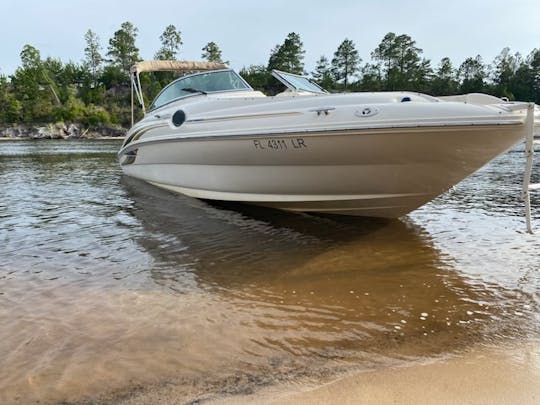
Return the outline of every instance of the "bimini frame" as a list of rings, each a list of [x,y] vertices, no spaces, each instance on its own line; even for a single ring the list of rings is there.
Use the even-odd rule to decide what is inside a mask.
[[[540,144],[540,140],[535,139],[535,130],[534,132],[535,124],[535,107],[534,103],[527,103],[527,114],[525,122],[526,131],[525,146],[526,165],[523,182],[522,193],[522,197],[525,203],[526,223],[528,233],[533,233],[531,215],[530,191],[540,190],[540,183],[535,184],[531,184],[531,177],[534,160],[535,146]]]
[[[526,227],[528,233],[533,233],[531,210],[530,192],[540,190],[540,183],[534,184],[531,183],[531,179],[535,152],[535,146],[540,145],[540,139],[536,139],[540,132],[538,129],[538,121],[537,112],[539,112],[538,106],[531,102],[513,102],[515,103],[505,107],[510,111],[521,111],[526,110],[526,114],[524,122],[525,140],[525,160],[526,160],[522,186],[521,196],[525,204]]]
[[[151,60],[147,61],[141,61],[132,66],[130,70],[131,92],[131,125],[134,126],[134,113],[135,95],[145,115],[146,113],[146,109],[140,79],[140,73],[147,72],[167,71],[172,72],[182,72],[186,73],[190,72],[207,71],[213,70],[226,69],[227,65],[217,62],[191,61],[161,60]]]

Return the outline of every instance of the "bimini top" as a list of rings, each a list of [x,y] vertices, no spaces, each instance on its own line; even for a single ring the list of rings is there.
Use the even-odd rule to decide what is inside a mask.
[[[134,123],[134,93],[135,93],[144,113],[146,114],[146,110],[140,79],[140,73],[145,72],[170,71],[183,72],[188,72],[211,71],[223,69],[228,69],[227,65],[218,62],[196,61],[157,60],[150,60],[148,61],[142,61],[135,64],[130,68],[132,100],[131,105],[131,118],[132,126]]]
[[[227,65],[217,62],[193,61],[160,60],[150,60],[138,62],[130,68],[131,73],[135,73],[159,71],[183,71],[187,72],[192,71],[204,71],[211,70],[226,69]]]

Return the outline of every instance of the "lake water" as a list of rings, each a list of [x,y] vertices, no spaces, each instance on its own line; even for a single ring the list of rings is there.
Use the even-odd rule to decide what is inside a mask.
[[[509,152],[428,205],[397,221],[296,214],[234,204],[212,204],[167,192],[122,175],[116,160],[119,141],[4,141],[0,143],[0,403],[120,400],[149,387],[176,384],[184,395],[179,402],[252,391],[264,385],[299,381],[325,381],[342,372],[389,366],[443,356],[476,346],[525,341],[540,337],[540,198],[533,197],[537,235],[525,233],[523,203],[519,198],[524,162],[522,148]]]

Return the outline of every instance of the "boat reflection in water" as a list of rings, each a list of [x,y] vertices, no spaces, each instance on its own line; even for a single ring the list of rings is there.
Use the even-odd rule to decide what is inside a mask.
[[[136,242],[156,259],[150,275],[156,283],[178,293],[188,293],[196,287],[216,305],[214,316],[226,318],[224,329],[214,330],[217,352],[222,344],[231,351],[227,357],[259,365],[276,358],[308,364],[322,359],[342,362],[365,360],[371,366],[379,361],[402,359],[406,356],[423,356],[444,353],[469,345],[478,339],[486,341],[505,334],[508,326],[516,333],[516,325],[511,321],[516,294],[496,285],[493,292],[483,280],[468,279],[453,269],[453,258],[440,253],[427,232],[410,221],[289,214],[264,208],[226,203],[211,204],[166,192],[132,179],[124,178],[135,204],[132,212],[146,230]],[[215,321],[205,309],[200,312],[212,325]]]

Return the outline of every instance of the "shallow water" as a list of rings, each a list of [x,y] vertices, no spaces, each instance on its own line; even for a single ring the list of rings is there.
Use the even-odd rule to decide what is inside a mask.
[[[79,401],[129,397],[131,391],[169,382],[183,387],[186,401],[214,394],[247,391],[265,385],[303,378],[324,379],[343,370],[372,368],[443,355],[481,344],[526,340],[540,337],[540,237],[524,233],[523,205],[519,197],[524,160],[522,151],[512,150],[430,204],[400,220],[381,220],[296,214],[234,204],[213,204],[170,193],[122,175],[114,156],[120,145],[118,141],[5,141],[0,144],[0,403]],[[534,197],[536,226],[540,229],[540,199]]]

